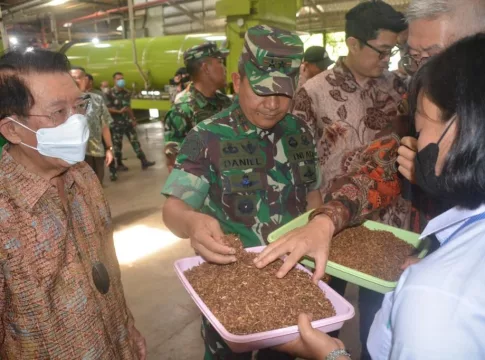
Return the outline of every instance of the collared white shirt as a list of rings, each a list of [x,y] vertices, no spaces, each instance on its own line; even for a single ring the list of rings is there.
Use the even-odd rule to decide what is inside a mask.
[[[386,294],[380,311],[376,314],[367,343],[368,348],[373,360],[453,360],[485,360],[485,220],[480,220],[463,227],[466,221],[479,214],[485,213],[485,204],[474,210],[454,208],[437,217],[430,222],[422,234],[421,238],[434,234],[442,245],[437,251],[406,270],[401,277],[395,291]]]

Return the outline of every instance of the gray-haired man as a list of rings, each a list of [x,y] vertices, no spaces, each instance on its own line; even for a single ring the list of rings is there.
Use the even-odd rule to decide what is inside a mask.
[[[406,16],[409,26],[409,32],[408,43],[409,53],[403,60],[403,64],[408,72],[412,74],[429,58],[439,53],[456,41],[468,36],[485,31],[485,0],[411,0]],[[415,224],[412,230],[419,232],[423,230],[427,223],[426,219],[437,215],[447,210],[446,204],[439,204],[436,200],[431,201],[425,196],[415,193],[420,189],[413,189],[413,205],[419,210],[419,214],[412,214],[411,224]],[[414,183],[414,161],[417,150],[417,139],[413,137],[403,137],[398,153],[399,172],[412,183]]]

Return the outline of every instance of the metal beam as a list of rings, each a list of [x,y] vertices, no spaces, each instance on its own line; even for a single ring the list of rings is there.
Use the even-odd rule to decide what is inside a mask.
[[[3,47],[4,51],[8,50],[9,46],[9,40],[3,19],[1,8],[0,6],[0,33],[2,37]]]
[[[2,11],[2,13],[3,15],[12,14],[16,12],[20,11],[39,5],[44,3],[44,0],[33,0],[26,3],[19,5],[10,7],[7,9]]]
[[[128,0],[129,23],[130,29],[130,34],[132,43],[133,59],[135,65],[144,81],[145,89],[149,89],[149,80],[147,76],[139,65],[138,60],[136,44],[136,31],[134,17],[134,7],[133,0]]]
[[[100,1],[90,0],[79,0],[79,2],[89,4],[105,7],[110,8],[114,7],[113,6],[113,4],[108,3]]]
[[[318,7],[314,0],[308,0],[310,4],[311,8],[315,10],[319,16],[321,20],[325,20],[325,16],[323,11],[319,8]]]
[[[204,23],[202,19],[195,15],[189,10],[183,6],[173,1],[167,1],[167,4],[181,11],[191,19],[196,22],[200,23],[203,27],[204,25]]]

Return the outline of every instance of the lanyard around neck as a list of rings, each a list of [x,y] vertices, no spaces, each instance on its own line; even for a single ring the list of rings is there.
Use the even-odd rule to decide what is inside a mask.
[[[442,242],[441,246],[445,245],[448,242],[453,238],[461,231],[465,228],[473,224],[474,223],[485,219],[485,212],[481,213],[473,216],[469,218],[456,230],[447,238]]]

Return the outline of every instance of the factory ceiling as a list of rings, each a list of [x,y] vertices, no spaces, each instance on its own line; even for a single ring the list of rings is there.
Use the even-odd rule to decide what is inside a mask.
[[[9,36],[20,42],[61,43],[69,40],[84,41],[95,38],[106,39],[114,39],[126,37],[127,17],[127,0],[0,0],[3,18]],[[203,31],[224,31],[224,21],[215,17],[215,0],[134,0],[135,6],[139,10],[135,12],[137,36],[154,36],[166,34],[198,32]],[[306,32],[317,33],[342,30],[344,25],[344,13],[357,4],[359,0],[300,0],[303,6],[297,13],[297,30]],[[404,10],[410,0],[385,0],[400,10]],[[147,26],[148,20],[152,21],[152,26]]]

